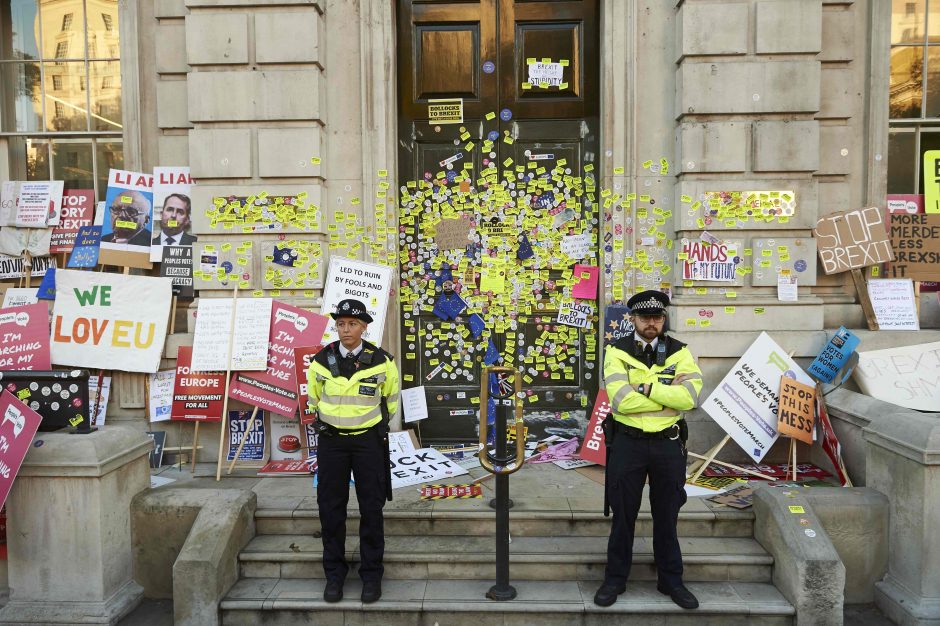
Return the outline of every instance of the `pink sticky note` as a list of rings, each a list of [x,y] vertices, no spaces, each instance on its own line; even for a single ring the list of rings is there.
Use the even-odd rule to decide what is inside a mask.
[[[599,267],[576,264],[574,267],[574,276],[578,278],[578,282],[574,284],[572,294],[574,298],[583,299],[596,299],[597,295],[599,275]]]

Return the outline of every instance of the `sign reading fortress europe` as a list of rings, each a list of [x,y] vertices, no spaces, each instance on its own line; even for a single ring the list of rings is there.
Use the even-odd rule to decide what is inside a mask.
[[[167,330],[172,291],[172,281],[168,278],[138,276],[69,270],[59,270],[56,274],[56,294],[52,325],[51,348],[52,362],[58,365],[138,372],[153,373],[158,370]]]
[[[336,311],[339,302],[346,299],[356,299],[363,303],[374,321],[370,323],[363,337],[367,341],[381,345],[392,277],[392,269],[388,267],[334,256],[330,261],[326,285],[324,290],[321,310],[325,316]],[[324,345],[338,339],[334,322],[331,317],[321,340]]]
[[[767,333],[762,333],[732,368],[701,406],[711,416],[754,461],[761,461],[778,437],[777,407],[779,403],[780,380],[782,375],[814,387],[814,382]]]

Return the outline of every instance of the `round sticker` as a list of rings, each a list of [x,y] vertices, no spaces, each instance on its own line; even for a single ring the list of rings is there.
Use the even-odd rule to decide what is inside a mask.
[[[815,530],[808,528],[804,530],[804,532],[807,537],[813,538],[817,534]]]
[[[42,447],[40,446],[44,445],[44,440],[38,439],[33,444],[35,448]]]
[[[496,141],[499,137],[499,132],[495,130],[493,130],[488,133],[487,137],[489,141]]]
[[[221,263],[221,268],[224,269],[227,274],[232,272],[233,268],[233,267],[232,263],[228,261],[223,261],[225,262]]]
[[[510,121],[512,118],[512,114],[511,109],[505,108],[500,111],[499,117],[503,121]]]
[[[799,272],[804,272],[807,268],[807,264],[805,260],[799,259],[794,264],[794,269]]]
[[[492,74],[495,70],[495,65],[492,61],[487,61],[483,63],[482,68],[483,72],[487,74]]]

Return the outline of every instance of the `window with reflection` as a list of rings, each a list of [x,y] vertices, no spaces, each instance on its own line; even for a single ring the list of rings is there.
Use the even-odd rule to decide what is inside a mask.
[[[108,169],[123,167],[118,0],[0,0],[0,135],[6,143],[13,180],[65,180],[65,189],[94,189],[99,200],[104,200]]]

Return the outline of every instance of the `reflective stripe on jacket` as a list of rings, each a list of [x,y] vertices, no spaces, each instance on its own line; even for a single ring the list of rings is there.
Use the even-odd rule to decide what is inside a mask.
[[[398,370],[390,355],[365,341],[363,350],[372,349],[374,354],[372,363],[367,365],[360,360],[358,369],[348,379],[341,375],[333,377],[327,365],[317,358],[312,360],[307,373],[309,406],[318,412],[320,421],[340,429],[359,430],[370,428],[382,420],[382,401],[384,397],[390,417],[397,411],[400,391]],[[328,346],[318,353],[317,357],[334,348]]]
[[[675,424],[681,417],[681,412],[697,408],[702,385],[701,372],[688,348],[679,341],[667,336],[659,338],[666,343],[666,357],[663,365],[654,364],[649,368],[634,347],[634,339],[631,335],[606,348],[604,363],[604,381],[615,420],[623,424],[649,432],[661,431]],[[652,385],[649,398],[635,390],[641,384]]]

